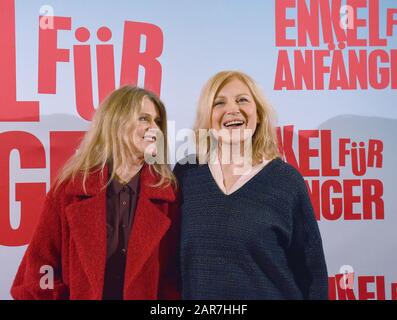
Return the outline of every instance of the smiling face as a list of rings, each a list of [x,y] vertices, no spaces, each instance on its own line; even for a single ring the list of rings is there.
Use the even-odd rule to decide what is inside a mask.
[[[228,133],[231,138],[231,143],[241,142],[245,139],[252,137],[255,131],[257,124],[257,109],[255,101],[248,86],[245,83],[238,79],[233,79],[222,88],[217,95],[214,100],[211,117],[211,128],[217,131],[224,130]]]
[[[150,151],[154,155],[156,152],[156,143],[157,135],[160,130],[161,121],[159,113],[157,108],[153,102],[149,98],[145,97],[142,102],[142,106],[137,118],[137,121],[133,135],[133,141],[138,153],[137,157],[142,158],[144,155],[144,153]]]

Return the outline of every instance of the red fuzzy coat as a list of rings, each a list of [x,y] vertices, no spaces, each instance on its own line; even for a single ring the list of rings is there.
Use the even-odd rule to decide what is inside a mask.
[[[11,289],[11,294],[14,299],[102,299],[106,258],[106,190],[103,186],[108,177],[108,171],[105,167],[103,181],[99,172],[88,177],[86,184],[87,196],[83,190],[81,180],[63,185],[54,193],[52,189],[47,196],[42,214],[33,237],[22,261]],[[140,182],[140,191],[128,248],[124,287],[124,299],[180,299],[180,294],[178,289],[179,275],[178,269],[179,215],[177,195],[172,187],[160,188],[150,187],[156,180],[149,170],[149,166],[145,164],[141,171]],[[40,268],[47,265],[54,269],[54,289],[41,289],[40,282],[45,274]]]

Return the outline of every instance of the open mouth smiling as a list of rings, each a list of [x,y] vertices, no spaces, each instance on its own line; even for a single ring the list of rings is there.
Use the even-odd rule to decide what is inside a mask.
[[[155,142],[156,140],[156,135],[152,133],[146,133],[143,138],[144,141],[151,142]]]
[[[223,127],[228,128],[238,128],[243,126],[244,124],[245,126],[245,121],[241,119],[231,119],[233,120],[228,120],[222,123]]]

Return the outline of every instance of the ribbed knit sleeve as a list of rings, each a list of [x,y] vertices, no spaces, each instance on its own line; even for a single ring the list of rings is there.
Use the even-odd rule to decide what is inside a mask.
[[[324,300],[328,299],[328,277],[321,236],[307,188],[302,176],[297,172],[297,191],[295,205],[293,212],[293,230],[290,255],[292,269],[295,274],[295,278],[302,292],[304,299],[317,300]]]

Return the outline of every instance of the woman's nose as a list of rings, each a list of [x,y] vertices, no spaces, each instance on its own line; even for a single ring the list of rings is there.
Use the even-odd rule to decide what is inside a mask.
[[[239,105],[238,104],[234,102],[231,102],[227,104],[227,109],[226,107],[227,113],[239,113],[240,111]]]
[[[156,130],[160,130],[160,128],[158,124],[154,121],[151,123],[150,129]]]
[[[226,114],[231,116],[240,114],[241,113],[237,105],[236,107],[232,107],[229,109],[227,109]]]

